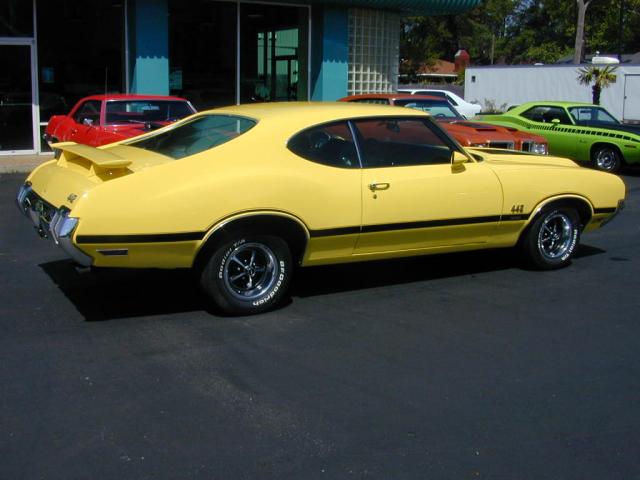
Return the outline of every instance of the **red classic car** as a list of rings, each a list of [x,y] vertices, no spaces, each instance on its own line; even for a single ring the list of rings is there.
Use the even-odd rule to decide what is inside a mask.
[[[413,108],[429,112],[440,125],[463,146],[501,148],[541,154],[548,154],[548,142],[544,137],[527,133],[513,128],[466,120],[447,100],[439,97],[423,95],[399,94],[364,94],[345,97],[338,101],[383,104]]]
[[[114,94],[116,95],[98,95],[86,97],[80,100],[67,115],[58,115],[51,117],[44,135],[45,140],[50,144],[58,142],[69,141],[95,146],[99,146],[139,135],[149,130],[161,127],[196,112],[193,106],[183,98],[167,96],[133,95]]]

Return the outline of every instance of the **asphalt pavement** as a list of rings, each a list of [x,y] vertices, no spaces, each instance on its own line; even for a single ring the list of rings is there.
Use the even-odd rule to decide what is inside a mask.
[[[144,271],[78,272],[53,243],[39,239],[26,219],[15,209],[14,196],[25,175],[0,175],[0,371],[0,479],[447,479],[640,479],[640,175],[634,172],[624,175],[628,190],[627,209],[604,229],[584,236],[576,260],[567,268],[549,273],[523,270],[509,250],[306,269],[296,275],[290,302],[279,310],[254,317],[218,317],[206,311],[188,272]]]

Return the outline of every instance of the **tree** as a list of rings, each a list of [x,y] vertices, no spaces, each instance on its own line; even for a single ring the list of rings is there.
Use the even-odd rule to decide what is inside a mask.
[[[609,65],[603,67],[594,65],[578,69],[578,75],[577,79],[580,84],[587,85],[594,83],[592,87],[592,98],[594,104],[599,105],[600,103],[600,96],[602,89],[607,88],[610,84],[615,82],[617,77],[615,73],[617,67]]]
[[[578,64],[582,63],[584,52],[584,41],[585,23],[586,11],[592,0],[584,1],[586,0],[576,0],[577,8],[577,20],[576,29],[575,46],[573,63]]]

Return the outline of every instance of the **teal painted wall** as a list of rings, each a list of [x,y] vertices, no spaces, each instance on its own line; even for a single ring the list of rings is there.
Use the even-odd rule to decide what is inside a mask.
[[[311,75],[312,92],[311,99],[317,101],[333,101],[347,95],[348,69],[348,9],[313,7]]]
[[[169,36],[168,13],[168,0],[135,0],[129,3],[129,14],[130,67],[130,93],[169,95]]]

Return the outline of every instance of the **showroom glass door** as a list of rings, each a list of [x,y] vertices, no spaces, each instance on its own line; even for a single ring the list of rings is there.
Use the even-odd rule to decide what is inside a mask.
[[[272,101],[308,100],[308,83],[309,7],[241,3],[240,18],[240,103]]]
[[[0,70],[0,155],[19,153],[35,153],[34,129],[34,98],[32,44],[27,40],[0,40],[0,65],[4,65]]]

